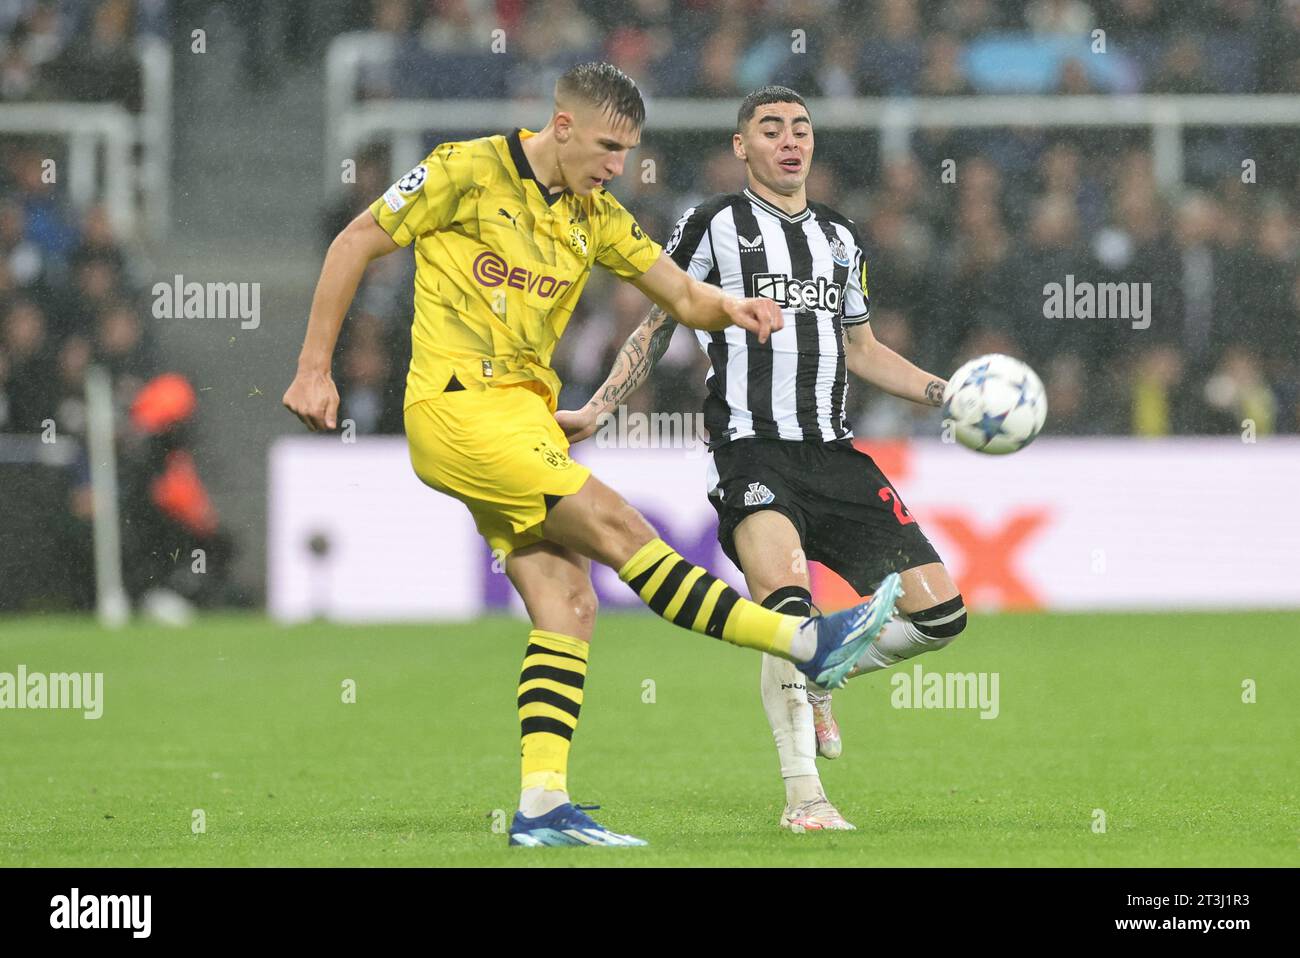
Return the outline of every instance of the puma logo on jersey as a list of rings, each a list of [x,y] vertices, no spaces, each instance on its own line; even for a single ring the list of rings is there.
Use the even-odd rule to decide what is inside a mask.
[[[751,482],[744,496],[744,505],[748,507],[770,504],[774,501],[775,497],[773,493],[763,484],[759,482]]]
[[[498,213],[509,220],[512,224],[512,225],[517,227],[516,216],[513,216],[507,212],[504,208],[499,208]]]

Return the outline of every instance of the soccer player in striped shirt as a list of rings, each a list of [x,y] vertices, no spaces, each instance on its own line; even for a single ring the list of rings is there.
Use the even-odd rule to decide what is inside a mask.
[[[514,846],[645,844],[602,827],[569,800],[566,765],[581,706],[596,605],[589,561],[606,563],[657,613],[681,627],[790,660],[810,677],[838,684],[893,611],[898,584],[849,611],[823,619],[774,611],[741,597],[722,581],[681,558],[621,496],[568,456],[568,443],[554,416],[560,382],[549,361],[594,264],[605,266],[690,327],[718,331],[736,324],[764,342],[783,322],[771,300],[735,298],[686,274],[640,227],[604,186],[622,171],[627,152],[638,144],[645,108],[634,82],[609,64],[583,64],[565,73],[556,84],[554,112],[545,128],[440,145],[341,232],[328,251],[314,297],[298,370],[282,401],[312,430],[335,429],[339,398],[329,370],[341,323],[368,262],[414,243],[416,263],[412,356],[403,406],[412,466],[423,483],[466,504],[488,546],[506,556],[505,573],[521,596],[532,623],[518,689],[522,744],[521,798],[509,835]]]
[[[854,223],[824,204],[807,201],[805,186],[813,155],[812,122],[803,99],[786,87],[766,87],[747,96],[740,108],[732,148],[747,167],[747,189],[714,197],[685,212],[665,249],[693,276],[736,295],[772,297],[784,310],[784,328],[764,342],[740,329],[696,333],[711,362],[703,417],[710,434],[709,495],[719,515],[719,542],[744,573],[752,598],[777,611],[809,615],[812,595],[804,558],[827,564],[864,595],[900,573],[905,594],[899,616],[867,647],[850,676],[875,671],[950,643],[966,624],[965,604],[944,566],[888,479],[869,456],[855,449],[844,411],[848,371],[886,392],[930,406],[939,406],[945,384],[875,340],[870,330],[865,256]],[[853,828],[827,799],[816,769],[815,753],[834,759],[842,749],[828,691],[806,685],[789,664],[765,655],[759,687],[776,742],[787,794],[781,825],[797,831]],[[643,382],[667,346],[676,325],[670,311],[656,307],[627,341],[608,378],[585,407],[556,415],[573,443],[591,434],[600,418]]]

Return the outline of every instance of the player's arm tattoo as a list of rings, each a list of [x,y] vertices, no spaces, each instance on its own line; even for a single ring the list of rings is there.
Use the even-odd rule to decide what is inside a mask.
[[[628,339],[620,350],[609,375],[587,405],[602,411],[608,410],[620,403],[643,383],[667,349],[677,325],[676,319],[656,305]]]
[[[942,380],[935,379],[928,384],[925,391],[925,397],[927,402],[933,406],[940,406],[943,402],[943,396],[946,385]]]

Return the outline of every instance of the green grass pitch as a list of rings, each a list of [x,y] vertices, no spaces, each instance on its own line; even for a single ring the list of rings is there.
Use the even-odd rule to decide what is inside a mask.
[[[569,778],[575,800],[602,804],[599,821],[651,841],[645,849],[511,849],[493,826],[513,811],[518,775],[518,732],[513,699],[527,626],[503,617],[456,625],[279,627],[256,617],[216,617],[184,631],[137,625],[111,635],[77,618],[0,618],[0,672],[104,672],[104,714],[96,721],[70,711],[0,710],[0,866],[550,865],[1293,866],[1300,864],[1300,693],[1299,615],[1255,614],[978,615],[952,648],[917,660],[928,671],[999,672],[1000,715],[983,721],[977,711],[894,709],[888,673],[856,680],[835,698],[846,754],[821,766],[829,793],[858,831],[796,837],[776,827],[783,797],[776,757],[758,697],[758,655],[676,630],[645,614],[605,614],[600,620]],[[1257,702],[1243,703],[1243,681],[1255,682]],[[347,679],[356,682],[355,704],[341,701]],[[194,810],[203,810],[207,831],[193,833]]]

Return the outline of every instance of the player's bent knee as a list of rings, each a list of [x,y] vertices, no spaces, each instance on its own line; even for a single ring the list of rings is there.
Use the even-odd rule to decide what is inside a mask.
[[[579,628],[589,634],[594,627],[599,605],[597,595],[589,582],[582,586],[570,589],[566,597],[569,610]]]
[[[923,637],[926,644],[935,649],[947,646],[964,630],[967,620],[967,613],[962,596],[959,594],[953,598],[930,608],[913,613],[909,617],[916,631]]]

